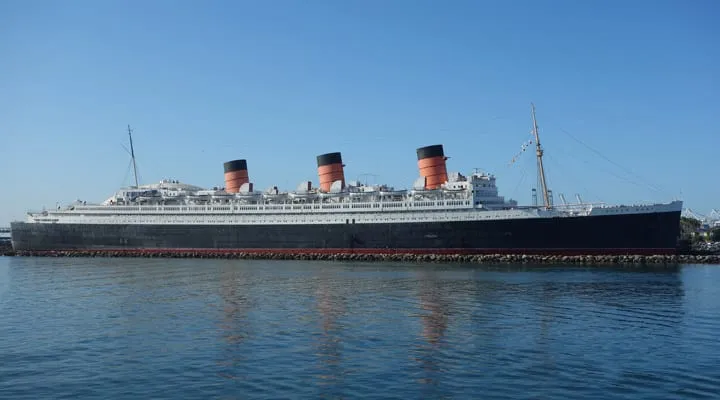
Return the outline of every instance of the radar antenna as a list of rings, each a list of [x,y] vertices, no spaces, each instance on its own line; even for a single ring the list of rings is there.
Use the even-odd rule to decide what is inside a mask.
[[[130,125],[128,125],[128,131],[130,146],[130,151],[133,165],[133,169],[135,182],[135,188],[139,187],[137,173],[135,158],[133,145],[132,138],[132,131],[130,127]]]
[[[533,133],[535,138],[538,169],[544,203],[545,208],[551,208],[549,197],[542,160],[543,152],[540,142],[539,138],[538,127],[535,115],[535,107],[533,103],[531,103],[531,111],[533,126]]]

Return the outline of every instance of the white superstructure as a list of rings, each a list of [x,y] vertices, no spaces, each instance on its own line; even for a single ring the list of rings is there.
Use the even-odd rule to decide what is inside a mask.
[[[297,191],[281,192],[275,188],[262,192],[249,191],[246,184],[239,193],[229,193],[220,188],[207,189],[173,180],[164,180],[154,184],[122,188],[102,203],[92,204],[82,201],[52,210],[28,213],[27,221],[35,223],[112,224],[333,224],[360,223],[389,223],[447,221],[467,221],[530,218],[545,218],[674,211],[682,208],[681,202],[649,205],[614,206],[586,203],[558,205],[551,208],[541,207],[519,207],[516,201],[499,196],[495,176],[476,170],[468,177],[458,174],[449,174],[449,181],[438,189],[428,190],[417,187],[411,190],[398,190],[382,185],[363,185],[356,182],[348,185],[344,190],[324,193],[304,182]]]

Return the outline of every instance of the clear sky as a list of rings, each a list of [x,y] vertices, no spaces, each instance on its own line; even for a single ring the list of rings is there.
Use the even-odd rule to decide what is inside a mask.
[[[586,200],[616,202],[685,200],[686,206],[703,213],[720,206],[720,23],[720,1],[633,1],[423,1],[419,0],[265,1],[69,1],[3,0],[0,9],[0,226],[23,217],[26,210],[79,200],[102,201],[122,185],[131,183],[126,128],[132,125],[141,183],[167,178],[209,187],[223,184],[223,161],[247,158],[251,179],[260,191],[274,184],[291,191],[304,179],[317,183],[316,155],[340,150],[346,165],[346,178],[409,188],[418,175],[415,150],[424,145],[444,144],[449,170],[467,173],[476,167],[495,173],[502,194],[528,204],[536,175],[534,154],[528,150],[512,165],[508,164],[530,137],[530,101],[536,104],[550,187],[570,200],[578,193]]]

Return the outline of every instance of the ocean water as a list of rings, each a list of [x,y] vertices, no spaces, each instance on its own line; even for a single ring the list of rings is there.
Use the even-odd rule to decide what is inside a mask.
[[[128,399],[369,398],[396,399],[467,398],[498,399],[554,398],[613,399],[720,399],[720,266],[695,265],[655,268],[505,265],[343,263],[280,261],[0,257],[0,399]]]

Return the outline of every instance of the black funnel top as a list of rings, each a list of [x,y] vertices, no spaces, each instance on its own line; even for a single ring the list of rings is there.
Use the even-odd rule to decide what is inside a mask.
[[[418,160],[434,157],[440,156],[444,156],[443,145],[432,145],[424,147],[417,149],[417,156]]]
[[[329,153],[317,156],[317,161],[318,167],[326,165],[337,164],[342,164],[341,152],[336,152],[334,153]]]
[[[239,160],[235,160],[227,162],[224,163],[224,172],[230,172],[242,170],[247,170],[247,164],[245,159],[241,159]]]

